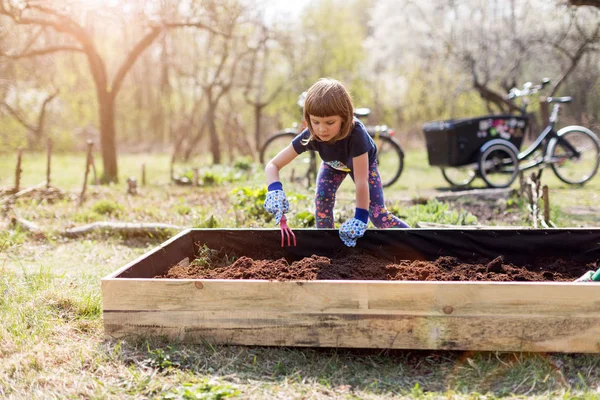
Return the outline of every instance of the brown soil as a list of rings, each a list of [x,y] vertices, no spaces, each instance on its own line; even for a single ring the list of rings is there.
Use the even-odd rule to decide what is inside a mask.
[[[414,281],[572,281],[592,269],[597,269],[598,265],[579,263],[558,259],[539,260],[532,264],[517,266],[506,262],[500,257],[495,259],[476,262],[465,262],[453,257],[439,257],[436,261],[384,260],[371,255],[370,254],[345,254],[332,258],[314,255],[291,263],[284,258],[276,259],[254,259],[244,256],[238,258],[230,265],[222,260],[211,260],[208,266],[198,266],[193,263],[189,266],[175,266],[156,278],[231,279],[258,279],[284,281],[295,280],[395,280]]]

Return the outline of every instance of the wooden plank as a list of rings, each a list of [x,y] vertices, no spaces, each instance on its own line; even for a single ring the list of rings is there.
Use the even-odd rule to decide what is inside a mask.
[[[544,283],[445,282],[401,281],[392,282],[376,281],[315,281],[297,282],[213,280],[135,279],[104,279],[102,283],[103,309],[111,311],[181,310],[190,311],[260,310],[328,313],[333,312],[346,312],[355,313],[359,310],[366,314],[435,315],[474,316],[486,315],[499,316],[555,316],[559,317],[578,316],[600,317],[600,285],[592,283]]]
[[[422,349],[568,352],[600,352],[600,317],[505,317],[483,316],[469,317],[447,316],[375,315],[327,313],[302,313],[270,312],[257,309],[253,311],[248,310],[206,311],[177,311],[105,312],[104,316],[106,333],[114,337],[121,337],[141,335],[168,335],[171,339],[195,343],[209,342],[219,344],[279,346],[341,347],[370,348]]]

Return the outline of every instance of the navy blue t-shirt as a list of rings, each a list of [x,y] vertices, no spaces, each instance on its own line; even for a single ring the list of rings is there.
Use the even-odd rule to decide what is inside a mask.
[[[353,129],[347,137],[334,143],[324,142],[312,140],[306,145],[302,144],[311,136],[308,128],[303,131],[292,140],[293,149],[299,154],[309,150],[317,151],[324,162],[333,168],[346,172],[353,172],[353,158],[368,152],[369,166],[376,162],[377,150],[374,142],[367,132],[362,122],[355,120]]]

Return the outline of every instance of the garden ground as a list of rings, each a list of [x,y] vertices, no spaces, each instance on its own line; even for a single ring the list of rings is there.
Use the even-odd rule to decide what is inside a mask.
[[[184,227],[275,227],[262,210],[264,175],[260,166],[242,160],[229,167],[201,167],[202,187],[177,186],[169,183],[169,156],[121,155],[121,183],[113,186],[88,186],[86,200],[78,207],[85,162],[85,155],[56,155],[52,165],[52,185],[63,195],[48,198],[40,190],[18,199],[10,208],[4,204],[0,221],[0,343],[0,398],[224,398],[237,395],[241,398],[297,398],[384,399],[401,397],[422,398],[487,398],[518,396],[530,398],[600,398],[600,355],[473,352],[268,348],[201,345],[191,346],[155,338],[144,341],[117,341],[103,337],[100,279],[161,243],[169,234],[152,237],[127,237],[104,230],[73,239],[62,234],[66,229],[98,221],[155,222],[169,223]],[[385,190],[388,207],[412,225],[419,221],[451,224],[530,225],[524,201],[514,197],[489,203],[475,203],[464,198],[457,202],[425,201],[448,188],[439,171],[428,166],[425,153],[411,150],[406,157],[406,169],[397,184]],[[546,170],[542,180],[550,186],[552,208],[551,219],[558,226],[600,226],[600,178],[596,177],[589,185],[574,188],[561,183]],[[312,191],[300,185],[286,185],[293,211],[289,214],[291,227],[312,226]],[[24,154],[22,189],[45,180],[45,157],[40,154]],[[338,200],[336,223],[350,216],[354,207],[351,182],[344,182]],[[15,156],[7,155],[0,160],[0,187],[7,189],[14,184]],[[135,175],[140,184],[141,163],[146,163],[147,183],[137,196],[126,195],[125,179]],[[38,225],[44,234],[35,235],[10,226],[10,219],[16,215]],[[182,175],[191,165],[177,165],[176,172]]]

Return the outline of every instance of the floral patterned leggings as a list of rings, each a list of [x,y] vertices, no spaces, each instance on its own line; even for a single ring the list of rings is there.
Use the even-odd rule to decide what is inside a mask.
[[[336,193],[342,182],[349,173],[337,170],[322,162],[318,175],[315,200],[316,210],[316,224],[317,228],[334,228],[333,210],[335,205]],[[369,210],[369,217],[371,221],[376,228],[410,228],[407,224],[387,211],[384,204],[384,199],[382,185],[379,173],[377,167],[377,163],[373,163],[369,169],[369,195],[370,199]],[[352,179],[354,179],[352,173],[350,173]]]

